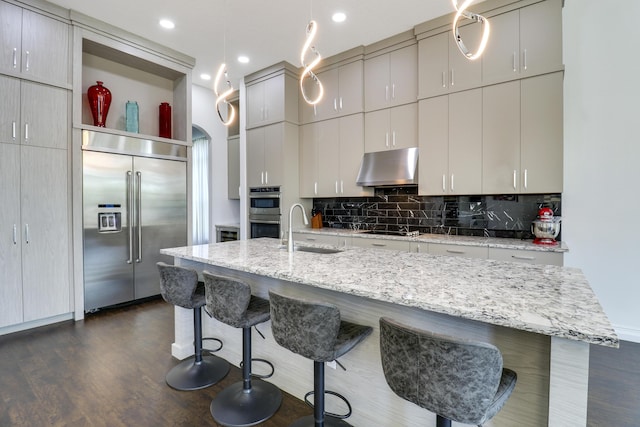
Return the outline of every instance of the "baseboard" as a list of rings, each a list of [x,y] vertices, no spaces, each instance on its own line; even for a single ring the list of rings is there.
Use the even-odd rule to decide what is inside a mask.
[[[183,360],[190,356],[194,354],[194,350],[193,343],[190,343],[187,347],[174,342],[171,346],[171,352],[172,356],[180,360]]]
[[[48,325],[56,323],[73,319],[73,313],[67,313],[55,316],[37,320],[25,322],[1,328],[0,329],[0,335],[4,335],[12,333],[26,330]]]
[[[613,326],[620,340],[628,341],[638,343],[640,343],[640,330],[638,329],[629,328],[616,325]]]

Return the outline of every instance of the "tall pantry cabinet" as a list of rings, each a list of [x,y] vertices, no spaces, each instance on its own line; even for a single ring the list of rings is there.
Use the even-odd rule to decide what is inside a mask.
[[[70,30],[63,11],[51,5],[22,7],[10,2],[0,1],[0,88],[2,95],[0,102],[0,178],[3,184],[0,191],[4,206],[0,213],[0,267],[3,272],[3,280],[0,285],[0,328],[62,316],[70,318],[73,307],[70,280],[71,263],[70,250],[70,182],[68,157],[70,120],[70,59],[69,50]]]

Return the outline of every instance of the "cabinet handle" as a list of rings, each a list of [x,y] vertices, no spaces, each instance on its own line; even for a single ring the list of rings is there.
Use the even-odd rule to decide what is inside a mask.
[[[526,70],[527,70],[527,49],[524,49],[523,54],[523,69]]]
[[[142,181],[141,172],[136,172],[137,180],[136,204],[137,240],[137,244],[138,243],[136,263],[140,263],[142,260],[142,236],[141,213],[142,209],[141,202],[141,191]]]
[[[513,172],[513,189],[516,190],[517,188],[517,172],[515,169]]]
[[[387,246],[386,244],[378,243],[372,243],[372,246],[377,247],[383,247]]]
[[[450,184],[451,191],[454,191],[454,174],[451,174],[451,179],[450,177],[451,185]]]
[[[17,243],[17,225],[15,224],[13,224],[13,244],[16,245]]]
[[[445,77],[446,73],[444,70],[442,73],[441,79],[442,87],[445,88],[446,88],[446,84]]]
[[[333,101],[334,109],[334,111],[338,111],[337,103],[337,99],[335,97]]]
[[[317,193],[317,182],[314,182],[314,195],[317,195],[318,191]]]
[[[419,244],[418,244],[416,248],[416,252],[419,253],[421,252],[421,248]]]
[[[306,237],[305,240],[310,241],[316,241],[317,239],[313,237]]]
[[[340,194],[344,194],[344,183],[342,179],[340,182]]]
[[[336,179],[335,184],[335,194],[338,194],[338,182]]]
[[[317,104],[314,104],[313,107],[313,114],[315,118],[317,115]]]
[[[443,193],[446,192],[446,177],[444,173],[442,176],[442,189]]]
[[[528,186],[528,171],[526,168],[524,171],[524,182],[523,180],[524,189],[526,190]]]
[[[465,254],[465,251],[458,250],[454,250],[448,249],[446,251],[447,253],[458,254]]]
[[[453,86],[455,85],[454,76],[454,69],[451,69],[450,74],[450,86],[454,87]]]
[[[265,171],[264,173],[265,179],[264,183],[267,184],[269,183],[268,178],[268,171]]]
[[[395,84],[396,83],[392,84],[392,99],[395,99]]]
[[[513,72],[517,72],[516,61],[516,53],[514,50],[512,57],[512,68]]]
[[[396,133],[395,129],[392,133],[392,144],[395,148],[396,144]]]
[[[385,87],[385,100],[389,101],[389,87],[387,84]]]
[[[128,258],[126,261],[127,264],[132,264],[133,260],[133,212],[134,206],[132,174],[130,170],[126,172],[127,204],[127,218],[129,230],[128,241]]]
[[[386,132],[385,135],[385,145],[388,149],[389,145],[389,132]]]
[[[14,69],[17,68],[17,48],[13,48],[13,67]]]
[[[25,51],[26,55],[26,64],[25,62],[26,71],[29,71],[30,67],[30,53],[27,49],[27,51]]]
[[[343,108],[343,99],[341,96],[339,99],[339,109],[342,110]]]
[[[515,259],[531,261],[535,261],[536,258],[532,256],[526,256],[516,255],[512,255],[512,258]]]
[[[14,120],[12,123],[12,140],[16,141],[16,123]]]
[[[29,229],[29,225],[27,224],[25,224],[25,240],[28,245],[30,241]]]
[[[29,138],[29,127],[28,123],[25,123],[25,139],[24,137],[25,142],[28,142]]]

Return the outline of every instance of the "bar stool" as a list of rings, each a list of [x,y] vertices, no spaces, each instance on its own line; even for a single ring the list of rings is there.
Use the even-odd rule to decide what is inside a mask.
[[[186,359],[177,365],[168,372],[165,379],[168,385],[175,389],[184,391],[201,389],[217,383],[226,376],[229,370],[229,363],[214,355],[202,356],[202,350],[203,340],[214,340],[220,342],[220,346],[216,351],[222,347],[222,343],[219,339],[202,337],[201,309],[205,304],[204,287],[199,285],[197,271],[160,262],[157,265],[160,275],[160,288],[163,299],[169,303],[187,309],[193,309],[194,327],[194,356]]]
[[[291,351],[314,361],[314,390],[305,394],[305,402],[314,408],[314,415],[301,418],[293,423],[290,427],[319,427],[350,426],[343,420],[351,415],[351,406],[345,397],[333,391],[325,391],[324,364],[337,359],[349,351],[373,332],[371,327],[355,324],[341,320],[339,309],[332,304],[317,302],[312,302],[285,296],[269,291],[271,304],[271,315],[273,336],[278,344]],[[325,393],[331,394],[343,400],[348,408],[348,413],[343,415],[325,412]],[[307,399],[312,393],[315,397],[313,406]]]
[[[243,380],[226,387],[211,401],[210,410],[212,416],[216,422],[225,426],[251,426],[262,422],[273,416],[280,406],[282,401],[282,393],[276,386],[261,380],[273,376],[273,364],[263,359],[251,359],[251,327],[269,320],[270,316],[270,308],[268,300],[251,295],[251,290],[249,285],[234,279],[215,275],[207,271],[203,271],[207,309],[217,320],[236,328],[243,328],[243,359],[241,364]],[[252,360],[267,363],[271,368],[271,374],[261,376],[254,375],[257,379],[252,381],[251,365]]]
[[[492,344],[459,339],[413,328],[384,317],[380,319],[380,348],[382,365],[386,381],[392,390],[400,397],[432,412],[437,415],[437,427],[450,427],[452,421],[480,426],[496,415],[504,405],[515,388],[517,376],[514,371],[504,368],[501,352]]]

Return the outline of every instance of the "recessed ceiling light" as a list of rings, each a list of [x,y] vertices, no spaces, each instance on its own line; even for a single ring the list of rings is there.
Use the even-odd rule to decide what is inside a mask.
[[[239,62],[244,64],[249,63],[249,57],[242,55],[237,57],[238,62]]]
[[[337,23],[344,22],[346,19],[346,14],[342,12],[337,12],[333,14],[332,19],[333,21]]]
[[[161,19],[159,22],[160,26],[161,26],[166,29],[171,29],[175,28],[175,24],[171,20],[165,19]]]
[[[204,80],[211,80],[211,76],[210,74],[202,73],[200,76],[201,79]]]

